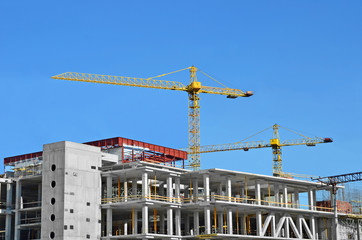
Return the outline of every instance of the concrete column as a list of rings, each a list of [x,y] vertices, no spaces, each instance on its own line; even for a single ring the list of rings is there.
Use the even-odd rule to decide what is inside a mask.
[[[133,179],[132,182],[132,194],[133,198],[136,198],[137,194],[137,179]]]
[[[39,202],[39,206],[41,206],[42,196],[42,183],[39,183],[38,186],[38,196],[37,201]]]
[[[274,201],[277,207],[278,206],[279,206],[280,197],[279,190],[279,184],[274,184]]]
[[[261,192],[260,185],[259,181],[255,181],[255,195],[257,202],[258,205],[261,205],[261,200],[260,202],[261,198]]]
[[[198,179],[194,179],[193,182],[193,195],[194,201],[198,201]]]
[[[299,192],[300,191],[296,190],[294,192],[294,206],[295,208],[299,208],[300,207],[299,204]]]
[[[209,175],[205,174],[204,177],[204,185],[205,197],[205,201],[210,201],[210,194],[209,179]]]
[[[204,212],[204,218],[205,230],[205,234],[211,234],[211,230],[210,215],[210,207],[205,207]]]
[[[316,233],[315,220],[314,216],[311,216],[310,219],[310,230],[312,234],[312,239],[316,239],[315,235],[316,237]]]
[[[262,234],[261,235],[262,231],[262,219],[261,212],[259,209],[256,213],[256,218],[257,232],[257,236],[261,236]]]
[[[227,209],[227,233],[229,234],[233,234],[233,228],[232,215],[232,211],[231,209]]]
[[[274,214],[273,212],[269,214],[273,217],[272,218],[270,223],[271,225],[271,229],[270,227],[271,231],[271,235],[272,237],[276,237],[275,232],[276,228],[276,224],[275,213]]]
[[[285,185],[283,185],[283,197],[284,207],[288,208],[289,207],[288,204],[288,195],[287,186]]]
[[[124,226],[124,235],[128,235],[128,225],[127,221],[125,221]]]
[[[247,234],[246,227],[246,215],[244,212],[241,216],[241,233],[242,235],[246,235]]]
[[[190,217],[189,213],[186,213],[185,220],[185,234],[188,235],[190,234]]]
[[[218,187],[218,195],[222,196],[223,194],[223,185],[221,182]]]
[[[167,234],[169,235],[173,235],[173,209],[169,207],[167,210]]]
[[[135,234],[139,233],[138,232],[138,212],[136,209],[134,212],[133,229],[132,233]]]
[[[177,177],[175,179],[175,198],[179,199],[180,197],[180,179],[181,178]],[[176,201],[179,202],[179,200]]]
[[[148,206],[146,205],[145,204],[142,208],[142,234],[147,234],[148,232]]]
[[[314,210],[314,206],[313,202],[314,203],[313,191],[310,187],[308,190],[308,200],[309,210]]]
[[[112,178],[111,176],[107,176],[106,181],[106,195],[109,200],[112,198]]]
[[[229,203],[231,201],[232,193],[231,184],[231,180],[229,177],[226,182],[226,191]]]
[[[284,226],[285,238],[290,238],[290,236],[289,231],[290,233],[289,228],[289,218],[286,218],[285,221]]]
[[[195,211],[194,212],[194,235],[199,235],[199,212]]]
[[[126,180],[124,183],[124,201],[127,202],[128,198],[128,183]]]
[[[161,234],[165,234],[165,219],[164,212],[162,211],[159,212],[160,218],[160,232]]]
[[[303,229],[302,221],[302,217],[303,219],[302,215],[298,215],[297,217],[297,221],[296,226],[298,230],[299,233],[302,233],[302,227]]]
[[[20,225],[19,218],[19,214],[20,216],[19,209],[23,208],[22,199],[22,184],[19,178],[16,182],[16,193],[15,210],[15,224],[14,229],[15,227],[14,234],[14,240],[20,240],[20,231],[18,228],[19,223]]]
[[[316,189],[311,190],[313,191],[313,206],[314,208],[312,209],[316,210]]]
[[[6,213],[5,232],[5,240],[11,240],[12,221],[12,215],[11,210],[12,200],[13,184],[11,183],[7,183],[6,188],[7,186],[6,195]]]
[[[223,212],[219,212],[221,213],[218,213],[218,233],[223,233],[224,225],[223,216]]]
[[[173,177],[169,176],[167,178],[167,197],[168,197],[170,202],[172,202],[173,194],[172,178]]]
[[[143,172],[142,175],[142,198],[144,198],[148,197],[148,174],[147,172]]]
[[[336,204],[337,198],[336,200],[337,195],[337,191],[336,194],[333,194],[332,197],[333,202],[334,216],[332,228],[332,237],[333,235],[332,239],[335,240],[339,240],[338,229],[338,210]]]
[[[177,236],[181,236],[181,211],[180,209],[176,209],[175,212],[175,228],[176,234]]]
[[[106,230],[107,234],[105,235],[110,236],[112,236],[113,232],[112,231],[112,224],[113,220],[112,217],[112,209],[110,208],[108,208],[106,212]]]

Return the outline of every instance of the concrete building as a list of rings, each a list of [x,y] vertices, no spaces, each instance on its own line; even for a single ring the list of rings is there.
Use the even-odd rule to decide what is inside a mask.
[[[123,138],[114,138],[82,144],[64,141],[44,145],[42,152],[4,158],[6,173],[0,180],[0,196],[1,202],[0,221],[1,239],[171,239],[337,239],[339,227],[334,224],[334,214],[331,208],[316,205],[316,195],[320,191],[330,190],[328,186],[313,182],[218,169],[191,171],[184,168],[187,152]],[[346,214],[339,213],[340,218]]]

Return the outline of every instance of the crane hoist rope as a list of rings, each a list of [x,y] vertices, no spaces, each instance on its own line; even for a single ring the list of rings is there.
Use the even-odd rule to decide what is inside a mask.
[[[199,94],[202,93],[222,95],[227,96],[227,98],[249,97],[254,94],[250,91],[243,91],[239,89],[224,88],[204,86],[197,79],[196,73],[198,69],[193,66],[163,74],[148,78],[140,78],[117,76],[69,72],[64,73],[51,77],[54,79],[76,81],[96,83],[117,85],[148,88],[159,89],[183,91],[188,93],[188,98],[189,102],[188,107],[188,125],[189,145],[188,149],[189,157],[189,168],[195,170],[200,170],[200,105],[199,103],[200,99]],[[189,84],[187,85],[177,81],[169,81],[154,79],[185,70],[190,70],[190,75]],[[216,81],[208,75],[204,73],[207,76]]]

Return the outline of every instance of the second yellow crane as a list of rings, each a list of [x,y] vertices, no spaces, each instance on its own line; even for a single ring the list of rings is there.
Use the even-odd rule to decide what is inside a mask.
[[[292,174],[283,172],[282,165],[282,156],[281,147],[286,146],[294,146],[299,145],[314,146],[321,143],[329,143],[334,141],[330,138],[313,137],[315,138],[308,137],[296,132],[283,127],[275,123],[274,125],[263,130],[239,142],[227,144],[208,145],[202,146],[198,149],[200,149],[199,153],[205,153],[227,151],[237,150],[241,150],[248,151],[249,149],[268,148],[268,147],[272,148],[273,156],[273,175],[276,176],[285,177],[298,176],[298,174]],[[272,128],[273,130],[273,138],[269,141],[255,141],[245,142],[245,140]],[[299,135],[304,138],[299,139],[287,140],[281,141],[279,135],[279,129],[280,127]],[[306,175],[299,175],[300,177],[304,177]],[[182,149],[187,150],[188,149]]]
[[[197,171],[200,167],[200,107],[199,102],[200,98],[198,94],[203,93],[222,95],[226,95],[228,98],[247,97],[254,95],[251,91],[244,92],[238,89],[232,89],[224,86],[224,88],[203,86],[202,87],[201,82],[197,81],[196,72],[198,70],[207,76],[211,78],[210,76],[193,66],[183,69],[149,78],[138,78],[95,74],[68,72],[51,77],[55,79],[77,81],[86,82],[127,86],[148,88],[183,91],[188,93],[189,104],[188,107],[189,149],[189,168]],[[190,80],[188,85],[185,85],[180,82],[174,81],[156,80],[155,78],[161,77],[185,70],[190,70]]]

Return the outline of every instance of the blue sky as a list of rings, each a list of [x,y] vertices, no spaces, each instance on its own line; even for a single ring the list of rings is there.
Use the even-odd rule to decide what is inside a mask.
[[[303,146],[283,148],[284,171],[324,176],[361,170],[362,118],[360,93],[362,89],[362,1],[282,1],[269,1],[0,1],[0,73],[1,83],[0,158],[42,150],[42,144],[65,140],[83,142],[119,136],[176,148],[187,147],[187,94],[179,92],[53,80],[51,76],[70,71],[139,77],[148,77],[195,65],[229,87],[254,91],[255,95],[249,98],[229,99],[215,95],[201,95],[201,145],[236,142],[276,123],[310,136],[332,137],[335,143],[318,145],[314,149]],[[271,149],[260,149],[247,152],[239,151],[202,155],[202,168],[216,167],[265,174],[272,174],[272,156]],[[162,78],[187,83],[189,79],[188,73],[184,72]],[[218,84],[198,74],[203,85],[214,86]],[[273,136],[271,131],[253,140],[268,140]],[[292,139],[298,137],[281,131],[281,139]]]

